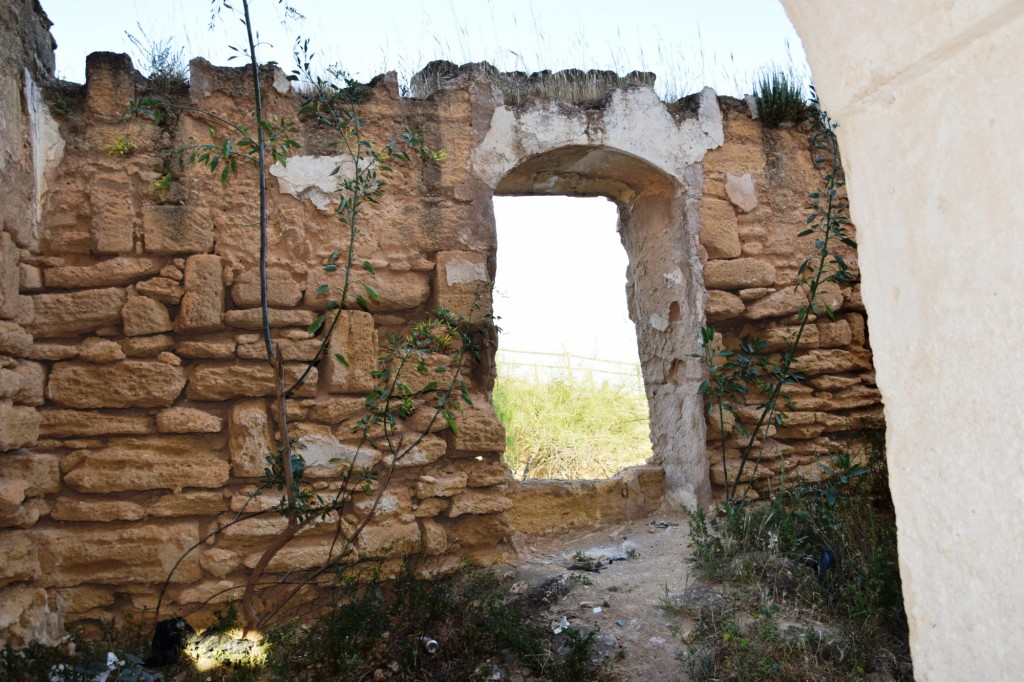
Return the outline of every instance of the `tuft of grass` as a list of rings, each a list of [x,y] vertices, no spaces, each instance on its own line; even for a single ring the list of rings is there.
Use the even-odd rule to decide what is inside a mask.
[[[766,126],[778,127],[784,124],[794,124],[800,122],[807,115],[808,107],[804,99],[804,89],[802,84],[793,72],[777,67],[773,67],[763,71],[755,83],[753,94],[757,103],[759,116]]]
[[[652,454],[649,432],[649,414],[645,395],[623,386],[559,379],[542,383],[499,373],[493,393],[495,409],[506,430],[506,463],[519,478],[554,478],[577,479],[608,477],[629,466],[641,464]]]
[[[124,33],[137,51],[143,69],[154,87],[165,95],[180,89],[188,84],[188,64],[184,54],[184,47],[174,47],[175,43],[171,38],[158,39],[150,37],[138,22],[137,24],[138,36],[128,32]]]
[[[698,618],[684,662],[694,680],[855,680],[875,672],[890,680],[912,679],[907,626],[903,605],[896,544],[895,517],[888,491],[885,459],[880,437],[874,437],[865,467],[848,454],[835,455],[823,481],[780,492],[764,503],[726,502],[710,515],[701,509],[691,514],[690,526],[694,566],[703,578],[722,585],[731,602],[730,608]]]

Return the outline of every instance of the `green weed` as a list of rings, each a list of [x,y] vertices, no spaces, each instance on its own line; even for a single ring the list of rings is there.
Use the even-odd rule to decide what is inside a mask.
[[[759,116],[766,126],[777,127],[785,123],[793,124],[803,120],[809,109],[804,99],[803,86],[792,72],[776,67],[764,70],[754,85],[754,96],[757,103]]]

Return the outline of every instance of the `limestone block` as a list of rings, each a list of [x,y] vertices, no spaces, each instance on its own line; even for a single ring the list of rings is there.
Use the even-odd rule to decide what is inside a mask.
[[[726,476],[728,476],[728,483],[731,485],[737,480],[740,464],[739,460],[728,460],[726,463],[726,472],[724,472],[720,462],[715,466],[709,467],[710,480],[713,485],[724,486],[726,483]],[[755,467],[755,461],[748,461],[744,467],[740,481],[744,483],[753,480],[759,480],[771,477],[773,473],[769,468],[763,465]]]
[[[491,489],[470,489],[452,497],[452,503],[448,513],[449,518],[454,518],[466,514],[493,514],[507,511],[512,507],[512,502],[504,493],[504,489]]]
[[[3,634],[3,641],[15,647],[20,647],[33,642],[55,647],[67,638],[61,610],[57,608],[52,609],[45,589],[28,585],[15,585],[0,591],[0,630]]]
[[[47,437],[75,437],[109,435],[141,435],[153,433],[155,429],[155,423],[153,417],[58,409],[45,409],[40,411],[41,418],[40,435]]]
[[[33,536],[37,543],[44,584],[62,587],[73,587],[84,583],[131,584],[161,584],[180,557],[200,539],[197,522],[176,522],[133,524],[106,524],[96,527],[51,528],[39,531]],[[184,559],[171,578],[171,583],[187,583],[199,580],[201,576],[198,559],[194,553]]]
[[[324,399],[319,399],[310,407],[306,417],[309,421],[330,424],[337,424],[349,419],[363,415],[366,411],[364,398],[348,397],[331,397]]]
[[[699,209],[700,231],[699,238],[700,244],[706,248],[709,259],[730,259],[739,257],[741,253],[741,246],[738,234],[736,212],[728,202],[706,197],[700,203]]]
[[[485,546],[493,546],[503,541],[507,541],[512,533],[512,527],[509,521],[507,513],[486,515],[464,515],[448,522],[449,538],[453,543],[457,543],[462,547]]]
[[[18,247],[7,232],[0,232],[0,316],[7,318],[16,318],[22,302],[19,288],[20,284],[19,253]]]
[[[68,614],[79,614],[114,604],[114,594],[107,589],[94,587],[75,587],[56,591]]]
[[[397,453],[396,468],[404,468],[416,466],[424,466],[440,460],[445,454],[447,450],[447,442],[441,437],[430,435],[425,435],[417,445],[403,445]],[[385,466],[390,467],[393,459],[391,455],[386,455],[383,460]]]
[[[13,395],[13,399],[16,404],[37,406],[43,404],[46,373],[45,368],[39,363],[20,359],[12,372],[18,379],[20,387]]]
[[[214,242],[214,230],[208,210],[200,207],[167,205],[148,205],[143,208],[142,237],[145,252],[157,254],[202,254],[212,250]]]
[[[25,500],[28,484],[25,480],[4,478],[0,480],[0,516],[8,517],[15,513]]]
[[[97,522],[120,521],[136,521],[146,516],[146,509],[138,504],[126,501],[82,500],[71,499],[67,497],[62,497],[57,500],[50,513],[51,518],[61,521],[92,521]]]
[[[267,275],[267,285],[268,305],[273,308],[291,308],[297,305],[302,298],[302,288],[288,271],[275,268],[268,268]],[[259,274],[258,269],[248,269],[238,274],[233,281],[231,289],[231,297],[234,304],[240,308],[255,308],[261,305]],[[323,272],[317,268],[316,272]]]
[[[158,273],[163,265],[163,261],[155,259],[130,257],[114,257],[89,266],[65,266],[46,269],[43,274],[46,287],[56,289],[72,289],[114,287],[124,287],[138,280]]]
[[[765,344],[764,351],[773,352],[787,349],[796,338],[799,327],[795,325],[764,328],[752,327],[744,327],[744,336],[758,336]],[[818,329],[814,324],[809,324],[804,329],[797,349],[802,350],[816,348],[821,344]]]
[[[218,578],[223,578],[241,565],[241,559],[237,553],[231,551],[218,548],[210,548],[204,550],[199,557],[199,561],[202,568]]]
[[[749,172],[741,175],[730,174],[726,174],[725,187],[726,194],[729,200],[740,212],[747,213],[754,210],[758,204],[753,177]]]
[[[29,534],[21,531],[0,531],[0,545],[3,549],[4,561],[0,561],[0,586],[4,586],[16,581],[28,580],[38,575],[39,569],[37,550]]]
[[[418,308],[427,302],[430,294],[430,276],[426,273],[388,269],[379,269],[372,275],[361,267],[355,267],[352,272],[348,297],[348,301],[353,302],[356,295],[363,295],[369,302],[370,310],[375,313],[384,312],[393,312]],[[318,268],[307,273],[305,300],[306,306],[315,310],[326,310],[328,300],[337,299],[340,295],[340,287],[344,281],[336,274],[328,274]],[[377,294],[380,300],[372,302],[364,286],[370,286]],[[330,293],[317,294],[318,287],[325,284],[333,288]]]
[[[829,322],[818,322],[817,327],[820,347],[829,348],[849,346],[853,340],[852,330],[848,321],[844,319],[839,319],[835,323]]]
[[[294,340],[286,339],[275,339],[274,343],[275,349],[280,346],[282,356],[285,361],[303,361],[312,360],[319,349],[321,343],[319,339]],[[238,358],[249,360],[265,360],[267,356],[265,346],[262,340],[255,343],[238,345],[236,351]]]
[[[135,284],[135,288],[138,293],[161,303],[168,305],[179,305],[184,295],[184,287],[175,280],[163,277],[156,277],[140,281]]]
[[[295,427],[294,434],[300,445],[298,451],[306,462],[306,475],[311,479],[339,477],[350,466],[357,470],[370,469],[381,460],[381,454],[369,445],[355,446],[341,443],[331,432],[330,427],[311,424],[300,424]]]
[[[13,322],[4,321],[0,321],[0,354],[9,355],[17,357],[25,357],[32,345],[33,341],[33,337],[20,325]]]
[[[775,280],[775,270],[773,266],[765,262],[752,258],[737,258],[730,260],[710,260],[704,268],[704,279],[705,285],[709,290],[714,289],[735,290],[771,286]]]
[[[120,340],[120,346],[126,357],[153,357],[158,355],[163,352],[173,350],[175,346],[174,340],[171,336],[163,334],[159,335],[132,337]]]
[[[41,416],[35,408],[15,406],[10,399],[0,401],[0,451],[7,451],[34,444],[39,436]]]
[[[709,298],[706,313],[707,321],[712,322],[733,319],[743,313],[745,305],[741,298],[737,296],[724,291],[715,290],[708,291]]]
[[[267,310],[271,328],[292,327],[307,327],[316,319],[316,314],[312,311],[301,309],[271,309]],[[259,307],[241,310],[231,310],[224,314],[224,320],[227,325],[239,329],[259,330],[263,328],[262,311]]]
[[[91,337],[84,340],[81,345],[79,351],[79,358],[84,361],[97,364],[107,364],[122,361],[127,357],[119,344],[111,340],[94,337]]]
[[[407,522],[394,521],[389,519],[383,522],[368,524],[360,534],[357,543],[357,547],[361,557],[374,557],[387,555],[398,556],[419,552],[422,547],[422,541],[419,524],[415,521]]]
[[[41,361],[56,361],[76,358],[79,354],[79,347],[78,343],[72,344],[36,342],[27,353],[25,357],[32,360]]]
[[[150,516],[164,517],[201,515],[202,516],[213,516],[226,510],[228,505],[222,493],[218,492],[191,492],[166,495],[147,505],[147,511]]]
[[[232,339],[225,338],[221,339],[201,340],[178,340],[176,351],[179,356],[202,359],[229,359],[234,357],[237,343]]]
[[[229,437],[229,449],[233,476],[244,477],[257,477],[262,476],[267,465],[266,458],[277,451],[271,435],[270,421],[264,400],[246,400],[234,404],[230,410],[228,419]]]
[[[826,316],[826,306],[831,308],[833,312],[837,312],[843,307],[844,301],[844,296],[842,292],[842,288],[837,283],[825,281],[821,283],[818,287],[814,304],[812,311],[820,316]]]
[[[127,298],[125,290],[121,288],[105,288],[59,294],[38,294],[30,297],[33,302],[35,313],[34,321],[28,328],[37,338],[64,337],[93,331],[102,327],[121,324],[121,311]]]
[[[0,399],[13,399],[16,394],[22,390],[22,377],[12,370],[0,368]]]
[[[433,296],[431,307],[443,306],[453,313],[469,317],[473,312],[474,301],[480,306],[475,316],[480,316],[479,311],[491,310],[491,287],[486,255],[482,253],[463,251],[442,251],[437,254],[437,263],[434,274]]]
[[[116,364],[100,365],[90,365],[72,362],[63,362],[55,364],[51,373],[47,390],[48,398],[61,405],[77,408],[163,407],[171,405],[180,394],[186,383],[185,375],[181,368],[158,362],[135,360],[127,360]]]
[[[871,369],[870,355],[843,350],[812,350],[807,353],[797,356],[792,366],[793,371],[809,376],[847,372]]]
[[[774,291],[774,289],[763,287],[755,287],[757,288],[742,289],[737,292],[743,302],[747,303],[761,299]]]
[[[242,397],[262,397],[276,394],[276,370],[268,364],[239,364],[218,365],[210,364],[198,365],[193,369],[185,395],[191,400],[206,400],[219,401]],[[293,394],[297,397],[309,397],[315,394],[318,376],[315,367],[302,386]],[[305,366],[296,364],[285,366],[286,383],[289,387],[298,379]]]
[[[417,518],[431,518],[437,516],[447,510],[450,505],[450,499],[444,498],[427,498],[421,500],[419,503],[414,505],[414,516]]]
[[[414,488],[416,497],[423,499],[434,497],[451,497],[464,491],[469,478],[465,472],[458,471],[445,473],[438,472],[432,475],[424,475],[419,477]]]
[[[156,417],[157,430],[162,433],[218,433],[223,429],[224,419],[199,409],[183,407],[173,407],[159,411]]]
[[[325,387],[330,393],[365,393],[374,387],[376,382],[370,374],[378,368],[378,345],[377,336],[372,316],[368,313],[360,311],[342,311],[329,343],[328,354],[324,361]],[[342,363],[336,358],[336,354],[342,354],[348,365]]]
[[[861,381],[860,377],[856,376],[836,375],[821,375],[806,380],[807,384],[818,390],[825,391],[834,391],[852,386],[859,385]]]
[[[135,85],[132,78],[133,70],[129,55],[106,52],[98,52],[88,55],[86,62],[86,77],[88,84],[85,106],[87,112],[101,120],[120,120],[124,114],[125,104],[135,96]]]
[[[481,396],[474,396],[474,406],[463,406],[462,410],[454,414],[458,433],[451,436],[452,451],[463,453],[477,453],[486,452],[501,453],[505,451],[506,443],[505,431],[492,406]]]
[[[156,300],[143,296],[134,296],[127,299],[122,311],[122,316],[125,335],[130,337],[162,333],[173,329],[167,308]]]
[[[512,476],[510,471],[503,461],[494,461],[490,462],[471,462],[467,469],[468,478],[467,485],[472,488],[486,487],[509,484],[512,480]]]
[[[201,446],[203,442],[184,438],[175,439],[166,437],[143,439],[113,439],[107,447],[97,450],[81,450],[72,452],[61,463],[65,483],[79,492],[94,493],[169,489],[175,491],[188,487],[201,488],[217,488],[227,482],[229,465],[226,461],[210,453],[210,448]]]
[[[4,454],[0,458],[0,481],[7,480],[23,481],[26,485],[24,492],[25,497],[33,497],[58,492],[60,487],[59,457],[54,455],[29,453],[23,451]]]
[[[133,194],[131,184],[125,181],[103,177],[94,179],[90,187],[89,202],[93,210],[90,223],[93,249],[97,254],[126,254],[134,252],[134,236],[137,219],[132,200]]]
[[[432,556],[444,554],[448,547],[448,543],[447,532],[441,524],[431,519],[424,519],[420,521],[422,541],[422,553]]]
[[[805,290],[801,288],[786,287],[750,304],[744,313],[744,317],[754,320],[776,317],[785,317],[796,313],[807,304],[807,298]]]
[[[176,321],[177,330],[183,332],[205,332],[218,330],[222,327],[224,312],[224,294],[221,259],[214,255],[193,255],[186,260],[184,278],[184,292],[178,317]]]

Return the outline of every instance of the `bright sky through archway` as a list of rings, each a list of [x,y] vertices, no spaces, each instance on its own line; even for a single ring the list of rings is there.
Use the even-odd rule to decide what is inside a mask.
[[[258,51],[261,61],[276,60],[287,72],[293,68],[292,51],[296,35],[308,39],[320,65],[340,65],[349,75],[364,81],[387,70],[397,70],[402,83],[434,58],[461,63],[486,60],[505,70],[592,68],[653,71],[659,77],[655,87],[663,98],[677,99],[709,85],[724,95],[743,96],[759,70],[773,64],[807,74],[802,45],[778,0],[560,0],[549,2],[481,0],[383,0],[355,3],[326,0],[251,0],[252,11],[261,41]],[[636,361],[635,332],[626,311],[624,291],[626,256],[615,231],[615,207],[609,202],[540,197],[498,199],[499,267],[495,307],[505,331],[502,348],[570,353],[613,360]],[[229,47],[245,45],[245,34],[238,15],[224,9],[211,27],[211,8],[224,5],[221,0],[40,0],[54,25],[58,77],[83,83],[86,54],[95,51],[128,52],[143,71],[146,66],[126,33],[183,48],[184,60],[201,55],[216,64],[242,65]],[[293,6],[304,18],[289,18],[286,7]],[[240,11],[242,0],[228,0]]]

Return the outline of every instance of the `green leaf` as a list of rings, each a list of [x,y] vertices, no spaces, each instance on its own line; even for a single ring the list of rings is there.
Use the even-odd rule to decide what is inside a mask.
[[[371,274],[375,274],[375,269],[373,265],[368,260],[364,260],[362,264],[365,270]]]
[[[356,304],[365,311],[368,311],[369,307],[368,302],[365,297],[361,295],[356,295],[355,300]]]
[[[437,382],[432,382],[427,383],[421,390],[420,393],[426,393],[435,390],[438,386]]]
[[[463,380],[461,383],[461,395],[464,402],[468,405],[472,407],[474,403],[473,402],[469,394],[467,383]]]
[[[318,296],[327,294],[330,288],[328,284],[321,284],[316,287],[315,292]]]
[[[380,303],[380,297],[374,288],[369,285],[364,284],[363,286],[369,299],[375,303]]]
[[[326,265],[322,268],[324,272],[330,273],[334,273],[338,270],[338,266],[332,263]]]
[[[322,326],[325,319],[325,315],[321,314],[307,327],[307,332],[311,334],[315,334]]]
[[[444,419],[454,435],[458,436],[458,430],[456,425],[454,419],[453,415],[450,410],[446,409],[442,410],[441,414]]]
[[[350,366],[346,358],[340,353],[334,353],[334,358],[339,362],[346,367]]]

